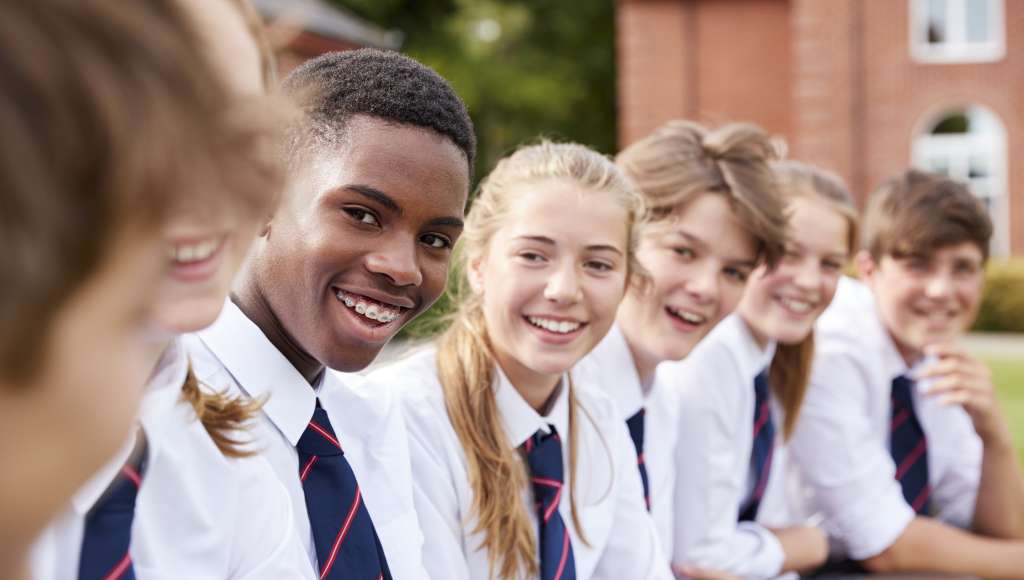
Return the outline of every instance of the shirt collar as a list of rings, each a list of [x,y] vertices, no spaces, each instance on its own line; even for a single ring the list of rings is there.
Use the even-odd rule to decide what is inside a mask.
[[[147,382],[146,392],[149,393],[166,388],[180,389],[184,383],[189,367],[189,360],[185,349],[180,339],[175,338],[161,355]]]
[[[292,445],[297,444],[308,425],[315,407],[316,393],[305,379],[273,345],[256,324],[246,317],[238,307],[228,300],[220,316],[213,325],[197,333],[198,337],[220,362],[245,393],[256,399],[266,399],[262,409]]]
[[[738,346],[743,364],[749,365],[746,369],[748,375],[755,377],[770,366],[776,350],[777,342],[770,339],[764,348],[759,345],[749,326],[739,314],[733,313],[720,323],[723,327],[722,331],[731,333],[739,339],[735,341]]]
[[[595,374],[590,379],[599,382],[604,386],[604,390],[612,397],[620,411],[626,416],[631,416],[644,406],[645,400],[653,389],[644,389],[639,378],[631,351],[625,337],[617,323],[615,323],[605,338],[591,352],[579,367]]]
[[[563,375],[554,403],[546,416],[542,416],[528,404],[509,381],[500,367],[496,365],[495,392],[496,403],[503,420],[506,434],[513,446],[517,448],[538,431],[550,432],[549,425],[553,425],[565,441],[568,436],[568,398],[567,375]]]

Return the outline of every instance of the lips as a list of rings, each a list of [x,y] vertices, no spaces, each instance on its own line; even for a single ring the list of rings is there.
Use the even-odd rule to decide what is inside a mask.
[[[575,320],[550,318],[541,316],[527,316],[526,318],[529,323],[536,327],[541,328],[553,333],[560,334],[569,334],[579,329],[585,323]]]
[[[665,310],[671,319],[678,324],[684,325],[688,328],[695,328],[705,324],[708,320],[706,316],[687,308],[683,307],[666,306]]]
[[[347,308],[366,320],[383,325],[393,322],[402,316],[409,308],[376,298],[372,298],[363,294],[346,291],[339,288],[333,288],[336,298]]]
[[[168,244],[166,251],[171,266],[170,275],[181,282],[190,283],[196,283],[205,281],[217,273],[226,244],[227,236],[217,236],[185,241],[175,241]]]

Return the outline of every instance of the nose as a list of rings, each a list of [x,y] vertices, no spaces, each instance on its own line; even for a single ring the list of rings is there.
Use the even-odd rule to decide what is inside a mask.
[[[815,290],[820,286],[822,279],[820,266],[817,260],[813,259],[804,259],[799,265],[794,265],[793,282],[798,288],[809,290]]]
[[[579,275],[574,263],[565,259],[551,274],[547,282],[544,293],[545,298],[557,303],[566,304],[578,302],[582,296],[582,289],[580,284]]]
[[[686,286],[687,290],[699,304],[707,304],[716,300],[720,292],[720,281],[719,276],[721,268],[720,265],[709,260],[702,267],[696,268],[690,271]]]
[[[423,278],[417,255],[417,241],[411,236],[396,236],[389,240],[382,240],[375,250],[368,254],[365,260],[366,267],[370,272],[384,276],[395,286],[421,286]]]
[[[925,293],[927,297],[934,299],[944,299],[949,297],[952,293],[954,285],[951,272],[940,271],[934,273],[927,279],[925,287]]]

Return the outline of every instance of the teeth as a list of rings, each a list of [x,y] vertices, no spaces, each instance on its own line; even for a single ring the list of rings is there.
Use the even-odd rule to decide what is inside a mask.
[[[810,312],[812,308],[811,303],[806,301],[788,298],[781,298],[780,301],[786,308],[798,313],[802,314]]]
[[[551,332],[562,334],[566,334],[575,331],[581,326],[581,322],[567,321],[557,321],[539,317],[528,317],[529,322],[535,326],[542,328]]]
[[[215,238],[192,244],[184,244],[173,246],[168,250],[168,256],[176,262],[183,263],[199,262],[207,259],[214,253],[218,246],[218,242]]]
[[[705,318],[697,314],[683,310],[677,310],[670,307],[670,312],[685,321],[695,325],[699,325],[705,323]]]
[[[387,323],[391,322],[399,317],[400,311],[394,309],[384,305],[375,303],[369,303],[364,300],[345,293],[339,290],[335,296],[347,307],[365,317],[378,322]]]

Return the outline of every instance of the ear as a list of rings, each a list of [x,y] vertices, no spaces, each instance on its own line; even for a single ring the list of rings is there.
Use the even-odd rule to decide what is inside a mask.
[[[862,281],[867,282],[871,279],[877,270],[877,263],[867,250],[861,250],[856,255],[854,260],[858,274]]]
[[[468,261],[467,266],[467,277],[470,287],[474,293],[478,295],[482,294],[484,290],[483,261],[482,256]]]

